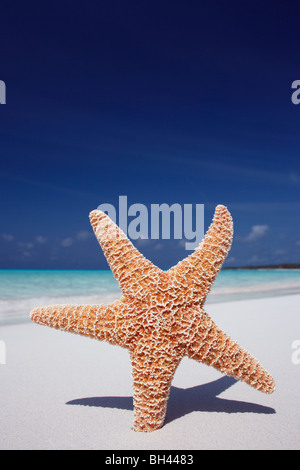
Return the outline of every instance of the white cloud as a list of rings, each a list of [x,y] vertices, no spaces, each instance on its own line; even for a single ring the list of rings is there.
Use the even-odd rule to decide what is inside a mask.
[[[64,247],[69,247],[73,245],[74,243],[88,240],[89,238],[93,236],[93,233],[88,231],[83,230],[78,232],[72,237],[67,237],[61,240],[60,244]]]
[[[151,246],[152,240],[148,238],[142,238],[142,237],[135,240],[133,240],[132,243],[137,247],[144,247]]]
[[[300,177],[299,173],[294,171],[295,172],[290,172],[289,175],[290,180],[294,183],[299,183],[300,181]]]
[[[161,243],[159,243],[155,245],[153,249],[154,250],[159,250],[163,249],[163,244]]]
[[[47,242],[47,238],[43,236],[39,235],[41,236],[36,236],[35,240],[40,244],[45,244]]]
[[[92,236],[92,232],[87,231],[83,230],[81,231],[79,231],[76,236],[77,240],[81,241],[85,241],[86,240]]]
[[[277,255],[283,255],[287,254],[287,250],[283,249],[277,249],[274,254]]]
[[[246,236],[244,240],[250,242],[256,241],[261,238],[265,236],[266,232],[269,230],[269,226],[267,225],[255,225],[253,226],[252,227],[250,233]]]
[[[236,257],[232,256],[230,258],[229,256],[226,260],[227,265],[228,264],[232,263],[236,263],[237,260]]]
[[[73,243],[73,239],[70,237],[66,238],[61,241],[61,246],[66,247],[70,247]]]
[[[18,246],[21,248],[28,250],[31,250],[34,246],[34,244],[30,242],[18,242]]]
[[[247,263],[251,264],[253,263],[257,264],[261,264],[266,258],[259,256],[255,254],[253,255],[248,259]]]
[[[14,240],[15,238],[13,235],[9,234],[2,234],[2,237],[4,240],[9,242]]]

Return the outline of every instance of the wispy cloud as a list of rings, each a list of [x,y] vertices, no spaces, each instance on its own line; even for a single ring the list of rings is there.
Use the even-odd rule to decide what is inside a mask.
[[[267,225],[253,225],[250,232],[244,239],[244,241],[249,242],[253,242],[258,240],[265,236],[268,230],[269,230],[269,226]]]
[[[30,250],[34,247],[34,244],[31,242],[20,242],[22,241],[18,242],[18,246],[23,249]]]
[[[83,191],[65,186],[66,185],[62,186],[57,184],[49,183],[49,181],[44,181],[40,179],[36,179],[25,177],[21,174],[13,173],[5,171],[1,171],[1,176],[10,181],[14,182],[18,182],[39,187],[44,189],[53,191],[58,192],[66,193],[71,195],[83,197],[88,198],[86,197],[94,196],[94,194],[87,191]]]
[[[72,237],[70,236],[65,238],[60,242],[61,246],[65,247],[69,247],[73,245],[74,243],[78,242],[82,242],[86,241],[92,237],[93,235],[93,233],[85,230],[83,230],[78,232],[73,236]]]
[[[300,183],[300,176],[298,172],[297,171],[293,171],[289,173],[289,177],[291,182],[298,184]]]
[[[10,242],[14,240],[15,239],[14,235],[8,234],[2,234],[3,241],[4,240],[8,242]]]
[[[47,242],[47,238],[43,236],[39,235],[40,236],[36,236],[35,239],[40,245],[41,243],[41,245],[46,243]]]
[[[93,231],[89,231],[84,230],[77,232],[76,239],[79,241],[84,241],[88,239],[93,236],[94,236],[92,232]]]
[[[65,247],[69,247],[73,245],[73,239],[70,237],[68,237],[64,239],[61,242],[61,246]]]

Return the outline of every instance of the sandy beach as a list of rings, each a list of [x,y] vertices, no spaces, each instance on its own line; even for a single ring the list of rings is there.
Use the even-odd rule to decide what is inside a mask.
[[[257,358],[276,380],[276,391],[270,396],[257,391],[245,384],[223,375],[212,368],[185,358],[181,363],[174,378],[164,427],[152,433],[137,433],[132,430],[133,410],[130,360],[128,352],[115,346],[30,323],[1,326],[0,337],[6,349],[5,364],[0,364],[1,390],[0,420],[1,424],[0,449],[80,449],[131,450],[162,449],[174,450],[197,449],[299,449],[300,415],[299,397],[300,375],[300,366],[292,362],[292,343],[300,338],[300,318],[299,314],[300,294],[287,296],[211,304],[206,309],[221,328]]]

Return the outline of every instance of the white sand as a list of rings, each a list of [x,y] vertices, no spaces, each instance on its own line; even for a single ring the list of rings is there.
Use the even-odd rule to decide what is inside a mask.
[[[152,433],[136,433],[132,429],[133,422],[131,372],[128,352],[118,347],[30,323],[1,327],[0,336],[6,347],[6,364],[0,364],[0,449],[104,449],[109,450],[132,449],[182,449],[300,449],[300,366],[292,363],[292,342],[300,338],[300,294],[273,298],[208,305],[207,310],[220,327],[256,357],[273,376],[277,387],[273,395],[266,395],[221,374],[214,369],[185,358],[176,372],[170,396],[166,422],[163,428]]]

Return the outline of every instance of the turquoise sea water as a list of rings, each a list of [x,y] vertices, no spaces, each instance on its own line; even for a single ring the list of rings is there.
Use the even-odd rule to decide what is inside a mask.
[[[82,270],[0,270],[0,324],[29,320],[29,313],[32,308],[44,305],[74,303],[78,304],[101,303],[108,303],[120,297],[121,293],[117,282],[109,270],[96,271]],[[218,276],[207,299],[207,303],[273,296],[300,293],[300,270],[223,270]]]

